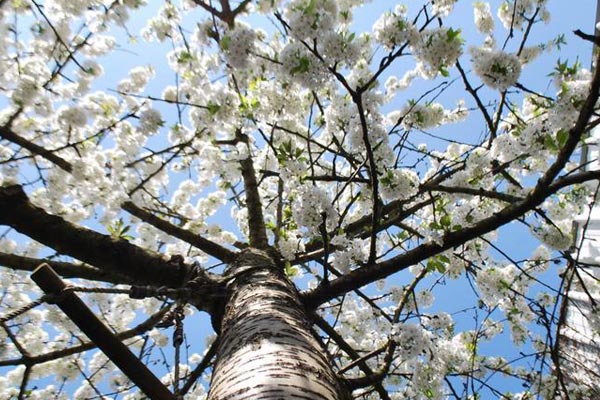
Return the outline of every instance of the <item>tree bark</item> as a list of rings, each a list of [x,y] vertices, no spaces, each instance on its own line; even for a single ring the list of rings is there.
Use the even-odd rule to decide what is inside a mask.
[[[208,400],[292,399],[319,400],[342,400],[350,397],[332,369],[323,348],[313,333],[309,322],[296,290],[266,252],[254,249],[249,249],[240,253],[237,259],[226,271],[226,276],[230,277],[228,284],[228,295],[222,322],[218,356],[212,377]]]
[[[10,226],[19,232],[55,250],[60,253],[77,259],[109,274],[124,275],[131,281],[141,285],[147,284],[157,286],[180,287],[189,271],[185,268],[168,262],[163,255],[137,246],[123,239],[118,239],[72,223],[56,215],[49,214],[43,209],[32,204],[22,187],[18,185],[0,186],[0,225]]]

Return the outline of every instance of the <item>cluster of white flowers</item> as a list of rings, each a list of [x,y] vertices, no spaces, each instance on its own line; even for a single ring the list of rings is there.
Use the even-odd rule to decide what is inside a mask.
[[[346,32],[339,33],[332,31],[327,33],[319,40],[318,45],[319,53],[323,55],[325,61],[330,65],[336,65],[343,63],[351,65],[359,59],[360,51],[359,46],[353,35]]]
[[[537,238],[548,246],[556,250],[566,250],[573,245],[572,226],[572,221],[569,219],[565,220],[557,221],[552,221],[552,224],[544,222],[536,226],[532,226],[531,229],[533,233]]]
[[[83,47],[82,52],[87,55],[93,57],[99,57],[107,54],[113,50],[116,46],[116,39],[109,35],[97,35],[99,34],[93,36],[87,41],[87,45]],[[74,44],[76,45],[84,42],[84,38],[80,36],[76,36],[73,40]]]
[[[77,128],[85,126],[87,122],[87,117],[85,111],[80,107],[76,105],[70,106],[64,106],[57,110],[59,126],[66,128]]]
[[[343,130],[350,126],[354,126],[359,124],[359,116],[358,116],[354,106],[349,98],[344,96],[339,95],[333,97],[331,102],[326,108],[324,113],[325,121],[325,131],[322,139],[326,142],[333,138],[343,144],[344,139]]]
[[[388,339],[391,326],[384,318],[377,318],[378,314],[368,305],[364,301],[357,299],[353,296],[349,296],[344,303],[343,312],[338,315],[340,324],[335,329],[347,340],[350,345],[356,348],[370,349],[374,349],[386,343]]]
[[[421,325],[412,323],[397,324],[393,326],[391,336],[398,344],[398,356],[395,362],[395,367],[400,374],[406,373],[409,378],[400,385],[400,390],[394,398],[403,399],[421,398],[420,396],[426,388],[428,394],[427,398],[436,399],[443,399],[443,376],[449,372],[467,372],[479,368],[479,361],[474,360],[468,348],[473,348],[474,340],[469,332],[452,337],[452,321],[449,315],[443,313],[433,316],[422,316]],[[431,330],[426,329],[428,326]]]
[[[291,0],[287,6],[284,15],[290,27],[292,36],[299,40],[309,39],[322,37],[322,35],[332,30],[337,20],[338,9],[337,2],[333,0],[323,0],[319,1],[313,0]]]
[[[220,42],[224,55],[225,55],[230,66],[234,68],[245,68],[248,64],[250,54],[255,50],[255,42],[259,37],[264,35],[258,33],[249,26],[241,22],[237,22],[234,28],[225,33]]]
[[[397,169],[389,170],[380,181],[380,192],[383,199],[388,200],[404,200],[409,198],[417,193],[419,188],[419,178],[416,172],[411,169],[403,168],[405,169]]]
[[[399,346],[401,355],[403,359],[409,359],[417,357],[430,348],[431,344],[431,333],[420,326],[415,324],[404,323],[402,324],[397,324],[392,328],[391,337]]]
[[[523,271],[513,264],[504,266],[496,265],[480,270],[477,275],[476,281],[481,294],[482,301],[489,307],[498,307],[505,313],[511,332],[513,342],[518,345],[523,345],[531,334],[527,326],[535,319],[535,315],[530,306],[526,296],[535,280],[538,271],[533,268]],[[552,302],[554,297],[537,294],[537,298],[547,302]],[[500,333],[496,326],[491,333],[495,334]]]
[[[261,13],[266,14],[278,9],[278,8],[281,4],[282,0],[257,0],[255,6],[257,11]]]
[[[527,64],[533,61],[542,53],[544,49],[540,44],[536,46],[527,46],[523,47],[523,48],[518,56],[521,63],[523,65]]]
[[[406,130],[419,129],[423,130],[439,126],[442,122],[445,114],[443,106],[438,103],[419,103],[409,102],[409,104],[405,105],[401,111],[388,114],[388,118],[391,122],[398,121],[402,121],[402,127]]]
[[[344,236],[338,235],[331,239],[330,244],[335,248],[342,249],[334,252],[331,259],[332,260],[332,264],[339,272],[346,273],[350,271],[352,265],[356,265],[359,263],[367,261],[369,248],[365,241],[360,239],[356,239],[350,240]]]
[[[181,16],[177,6],[170,2],[165,2],[160,9],[157,16],[148,20],[147,25],[141,32],[143,38],[148,41],[156,40],[161,42],[170,37],[173,38],[178,37],[177,27],[181,21]]]
[[[481,295],[481,299],[487,306],[492,307],[502,304],[506,310],[507,299],[509,302],[513,291],[522,288],[523,281],[518,269],[513,265],[502,266],[494,265],[478,271],[476,279],[477,285]]]
[[[435,18],[450,14],[458,0],[432,0],[416,20],[410,19],[403,4],[380,16],[369,33],[352,33],[353,10],[364,0],[256,0],[245,11],[272,12],[284,8],[281,30],[269,35],[240,22],[245,12],[231,25],[208,17],[188,31],[185,11],[204,12],[191,0],[161,2],[157,16],[149,21],[141,34],[147,41],[168,41],[167,64],[177,76],[162,92],[163,100],[187,112],[168,131],[168,142],[147,137],[160,131],[170,112],[136,96],[111,96],[102,92],[90,93],[103,68],[95,58],[115,49],[114,27],[123,25],[144,0],[125,0],[104,4],[97,0],[49,0],[43,7],[49,19],[34,21],[30,34],[20,35],[23,24],[35,18],[27,1],[13,1],[0,11],[0,55],[0,83],[10,107],[0,119],[4,125],[17,107],[24,110],[10,126],[20,136],[50,150],[71,164],[71,173],[50,166],[50,161],[36,157],[37,168],[19,168],[22,149],[5,141],[0,146],[1,184],[35,176],[29,193],[32,203],[71,222],[111,225],[121,217],[121,204],[127,199],[151,211],[160,204],[181,218],[180,227],[217,243],[230,244],[248,232],[248,208],[228,206],[229,191],[240,181],[239,160],[251,154],[261,180],[259,190],[272,231],[282,201],[285,208],[277,245],[282,256],[289,261],[322,234],[321,223],[331,233],[329,264],[344,274],[368,260],[370,240],[344,231],[345,225],[371,214],[374,200],[368,183],[365,134],[371,145],[379,179],[379,194],[384,201],[420,201],[419,184],[451,171],[441,185],[468,189],[460,193],[431,185],[432,202],[405,219],[403,228],[392,228],[377,237],[377,258],[384,259],[424,243],[441,243],[446,234],[471,226],[504,208],[507,202],[486,195],[485,190],[525,196],[530,182],[551,163],[589,90],[590,71],[579,70],[556,75],[557,101],[532,96],[499,117],[500,128],[490,146],[450,144],[444,152],[430,142],[417,148],[412,139],[426,130],[464,119],[468,110],[463,101],[452,111],[442,107],[447,91],[436,100],[413,102],[383,118],[390,101],[419,75],[429,78],[445,75],[462,53],[461,31],[437,26]],[[340,311],[339,324],[334,327],[351,345],[367,352],[394,340],[399,344],[386,387],[399,390],[391,398],[443,398],[443,377],[450,373],[481,377],[486,373],[476,349],[478,340],[495,338],[508,323],[516,344],[529,340],[541,351],[528,329],[533,317],[528,300],[549,307],[557,300],[551,293],[526,294],[536,275],[548,270],[553,249],[564,249],[572,243],[570,217],[579,211],[584,195],[558,193],[539,207],[551,221],[533,225],[534,235],[544,242],[526,262],[507,266],[493,260],[488,253],[494,232],[411,266],[410,270],[453,279],[477,269],[476,283],[485,309],[497,307],[507,315],[500,323],[486,318],[477,331],[454,335],[454,322],[448,313],[421,314],[424,307],[435,306],[433,292],[398,286],[389,289],[391,295],[372,300],[381,310],[350,295],[322,313]],[[547,48],[543,46],[523,47],[518,56],[494,48],[494,18],[486,1],[474,3],[475,28],[486,37],[484,46],[472,49],[473,70],[488,87],[504,91],[517,84],[522,66]],[[41,308],[30,312],[12,328],[32,354],[63,349],[73,339],[74,326],[61,312]],[[111,378],[111,388],[126,390],[128,383],[101,354],[49,363],[34,379],[52,374],[70,382],[84,369],[93,374],[74,394],[76,399],[95,397],[98,380]],[[131,303],[123,296],[94,295],[86,298],[116,330],[124,330],[144,313],[151,314],[161,305],[157,299]],[[186,254],[186,262],[210,260],[206,255],[150,225],[132,217],[132,243],[167,254]],[[522,29],[538,6],[546,19],[545,0],[505,0],[497,14],[504,25]],[[31,287],[14,285],[25,280],[25,274],[0,273],[0,286],[7,289],[1,306],[13,309],[30,302]],[[134,68],[117,86],[118,91],[137,95],[143,93],[155,74],[152,66]],[[0,379],[0,397],[17,397],[24,369],[19,367]],[[395,60],[389,52],[408,45],[418,64],[397,71],[381,60]],[[31,256],[44,247],[37,243],[20,246],[10,239],[1,239],[2,252]],[[218,209],[230,209],[239,227],[235,234],[223,230]],[[0,354],[5,358],[19,357],[19,351],[0,329]],[[491,168],[493,161],[513,164],[505,170],[526,188],[519,189]],[[401,323],[392,326],[387,318],[404,294],[411,297],[402,311]],[[37,385],[30,398],[62,398],[52,386]],[[161,348],[170,344],[166,332],[154,329],[147,333],[154,347]],[[339,177],[343,182],[311,184],[308,174]],[[206,398],[204,387],[200,383],[185,398]],[[19,25],[7,18],[6,8],[19,12]],[[491,371],[507,363],[499,359],[486,361]],[[231,144],[241,131],[251,143]],[[57,35],[74,52],[72,59],[57,41]],[[125,400],[141,399],[143,394],[123,392]],[[316,284],[320,269],[314,267],[309,285]],[[227,70],[222,60],[235,70],[235,83]],[[357,112],[358,94],[365,114]],[[376,369],[377,358],[364,361]],[[379,290],[393,282],[380,280]],[[414,163],[412,170],[397,166]],[[84,28],[74,33],[80,20]],[[162,379],[172,381],[172,371]],[[387,77],[384,88],[377,86]]]
[[[280,60],[282,64],[282,72],[288,77],[302,86],[313,89],[320,87],[326,77],[324,67],[320,60],[313,54],[302,44],[296,41],[290,41],[283,49],[280,54]]]
[[[443,123],[457,123],[465,120],[469,115],[469,111],[463,99],[459,99],[456,104],[456,108],[451,110],[444,110],[444,116]]]
[[[529,150],[540,148],[540,142],[543,138],[535,127],[532,129],[525,129],[518,131],[511,131],[498,136],[494,141],[491,149],[492,157],[501,162],[511,162],[515,161]],[[532,148],[528,146],[532,144]]]
[[[546,7],[547,0],[504,0],[498,10],[498,16],[506,29],[513,29],[511,28],[522,30],[526,21],[532,17],[537,8],[539,8],[538,15],[543,20],[548,23],[550,15]]]
[[[571,74],[557,74],[555,77],[555,85],[559,88],[558,99],[550,111],[548,119],[552,127],[556,130],[562,129],[569,130],[575,123],[579,114],[578,109],[585,100],[589,92],[590,88],[591,72],[583,68],[576,68],[575,72]]]
[[[387,118],[390,125],[394,125],[401,122],[402,127],[406,130],[419,129],[424,130],[437,127],[443,124],[454,123],[464,120],[469,114],[463,99],[459,101],[455,110],[445,110],[442,105],[438,103],[417,103],[411,101],[399,111],[395,111],[388,114]]]
[[[436,0],[432,2],[432,8],[433,14],[439,17],[444,17],[448,15],[453,9],[455,4],[458,0]]]
[[[458,58],[462,54],[463,48],[463,41],[460,30],[442,27],[442,28],[424,30],[419,33],[416,39],[411,42],[411,46],[415,57],[419,62],[420,72],[424,78],[434,78],[439,74],[448,75],[447,69],[455,64]]]
[[[391,100],[395,94],[399,91],[404,90],[410,86],[414,79],[418,76],[418,72],[415,70],[408,70],[401,79],[393,75],[388,78],[385,83],[385,96],[386,100]]]
[[[302,235],[296,230],[291,231],[287,231],[284,237],[280,238],[278,244],[278,248],[281,254],[284,259],[289,260],[293,259],[297,253],[304,251],[304,242],[302,239]]]
[[[144,134],[149,135],[157,133],[160,128],[164,123],[160,112],[153,108],[147,108],[142,111],[139,118],[140,124],[140,129]]]
[[[94,1],[86,0],[62,1],[58,0],[50,0],[45,6],[45,12],[54,19],[58,19],[62,17],[69,17],[78,16],[82,15],[87,8],[93,6]]]
[[[309,232],[317,234],[320,232],[318,228],[323,222],[323,213],[325,216],[327,229],[331,230],[335,228],[338,220],[338,214],[332,204],[329,196],[325,190],[313,185],[303,185],[297,188],[298,195],[295,200],[292,210],[295,221],[302,227],[308,228]]]
[[[95,33],[103,32],[108,30],[112,23],[114,23],[125,28],[125,25],[128,21],[130,17],[129,8],[136,9],[140,7],[144,2],[140,1],[130,6],[124,4],[115,4],[106,10],[107,9],[89,9],[85,14],[86,24],[90,31],[90,32]]]
[[[417,30],[407,18],[407,9],[405,5],[397,5],[394,10],[394,12],[385,12],[375,23],[372,29],[376,40],[388,49],[392,49],[396,46],[401,45],[415,38],[417,34]]]
[[[473,4],[474,16],[474,20],[476,28],[480,33],[489,35],[493,33],[494,27],[494,20],[490,10],[490,4],[482,1],[478,1]]]
[[[148,65],[149,66],[142,66],[131,69],[129,73],[129,77],[120,81],[117,87],[120,92],[127,93],[141,93],[144,89],[150,80],[154,77],[155,73],[153,67]]]
[[[20,106],[30,105],[35,102],[39,101],[38,96],[41,86],[49,80],[51,75],[49,70],[43,59],[37,56],[33,56],[20,61],[19,74],[16,86],[11,95],[11,100],[15,105]]]
[[[479,76],[486,85],[497,90],[504,91],[515,84],[518,80],[521,72],[521,63],[518,57],[500,50],[494,50],[487,48],[470,47],[470,52],[472,57],[472,61],[475,73]]]
[[[440,330],[445,331],[442,333],[447,333],[451,331],[451,327],[455,324],[450,314],[443,312],[439,312],[424,318],[424,325],[429,328],[433,330]]]

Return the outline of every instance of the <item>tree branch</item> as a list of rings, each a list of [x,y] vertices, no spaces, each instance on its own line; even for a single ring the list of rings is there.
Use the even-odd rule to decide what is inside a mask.
[[[38,266],[43,263],[49,264],[58,274],[67,279],[72,278],[79,278],[94,281],[98,281],[117,284],[133,284],[135,282],[125,275],[119,274],[96,268],[88,265],[57,261],[45,260],[0,252],[0,265],[14,270],[27,271],[32,271]]]
[[[590,91],[580,112],[575,126],[569,130],[569,136],[564,146],[559,152],[554,162],[539,180],[534,188],[523,200],[508,206],[497,213],[486,218],[471,227],[457,231],[449,232],[444,235],[440,244],[430,242],[423,244],[408,251],[378,264],[370,264],[354,270],[343,276],[331,281],[327,287],[318,287],[302,296],[306,306],[312,308],[343,294],[393,274],[453,247],[458,246],[498,228],[513,220],[522,216],[544,202],[547,197],[563,187],[560,182],[569,178],[561,178],[554,180],[567,163],[586,129],[588,122],[593,115],[596,102],[600,94],[600,69],[596,69],[591,84]],[[600,62],[600,54],[596,61]]]
[[[66,254],[107,272],[125,275],[138,284],[147,284],[174,287],[179,287],[187,273],[187,268],[176,268],[165,260],[161,255],[138,247],[123,239],[117,239],[71,223],[58,216],[49,214],[44,210],[33,205],[29,200],[22,187],[18,185],[0,187],[0,224],[7,225],[37,241],[50,247],[62,254]]]
[[[209,255],[216,258],[225,263],[230,263],[235,258],[235,253],[220,245],[162,219],[136,205],[132,201],[128,201],[122,204],[122,209],[126,211],[145,222],[170,235],[186,242]]]
[[[72,172],[72,167],[70,163],[54,153],[53,150],[46,149],[38,145],[19,136],[6,126],[0,126],[0,137],[13,143],[18,145],[27,150],[34,155],[37,155],[51,162],[67,172]]]
[[[367,364],[365,360],[361,360],[361,358],[357,351],[353,349],[335,329],[321,317],[314,312],[311,317],[317,326],[322,330],[350,357],[357,362],[357,366],[368,376],[373,376],[377,375],[378,379],[374,379],[366,386],[373,385],[375,390],[376,390],[382,400],[391,400],[388,393],[382,385],[381,382],[384,376],[382,375],[375,374]]]
[[[121,205],[122,209],[137,217],[170,235],[185,241],[208,254],[226,263],[231,261],[234,257],[234,253],[219,245],[159,218],[135,205],[132,201],[128,201]],[[0,137],[1,137],[24,148],[33,154],[46,159],[65,171],[71,173],[72,171],[72,166],[69,162],[58,156],[51,151],[44,148],[17,135],[6,126],[0,126]]]
[[[92,342],[86,342],[79,345],[34,356],[24,356],[16,359],[0,360],[0,367],[24,364],[31,364],[29,365],[44,363],[97,348],[96,344]],[[148,331],[161,321],[164,316],[171,310],[172,306],[167,306],[152,315],[144,321],[133,328],[116,334],[117,338],[124,340],[140,335]]]
[[[246,206],[248,210],[248,230],[250,246],[260,249],[266,249],[268,246],[268,242],[262,209],[261,201],[258,189],[258,185],[252,159],[250,155],[245,159],[240,161],[241,167],[241,171],[243,179],[246,198]]]

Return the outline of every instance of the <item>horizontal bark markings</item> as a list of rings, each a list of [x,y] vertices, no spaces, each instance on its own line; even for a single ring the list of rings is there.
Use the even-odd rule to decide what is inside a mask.
[[[215,366],[209,400],[275,399],[296,399],[339,400],[339,385],[319,343],[314,337],[295,288],[279,270],[267,264],[264,269],[254,268],[262,263],[272,263],[268,257],[254,257],[250,256],[243,264],[233,265],[228,273],[233,274],[244,267],[248,271],[235,277],[228,285],[229,296],[224,314],[218,360]]]

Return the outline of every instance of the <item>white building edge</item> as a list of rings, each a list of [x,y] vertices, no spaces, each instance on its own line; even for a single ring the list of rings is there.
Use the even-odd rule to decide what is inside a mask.
[[[600,190],[598,190],[592,208],[578,218],[574,224],[575,234],[573,260],[564,277],[564,296],[560,314],[557,336],[557,355],[559,359],[559,365],[555,367],[555,373],[563,382],[558,398],[577,400],[600,400],[600,289],[600,228]],[[588,144],[584,147],[581,162],[586,170],[600,170],[600,127],[596,127],[591,133]],[[600,0],[597,0],[595,34],[600,36]],[[572,388],[582,385],[589,391],[585,394],[573,393]]]
[[[555,367],[555,373],[564,384],[560,386],[561,392],[559,399],[588,400],[600,399],[600,290],[600,200],[600,194],[596,197],[594,206],[575,221],[576,236],[575,243],[576,248],[572,255],[573,259],[564,277],[565,290],[558,331],[558,349],[559,365]],[[600,170],[600,128],[596,128],[591,134],[589,142],[583,153],[582,160],[586,170]],[[574,389],[578,386],[584,386],[589,393],[583,394]]]

